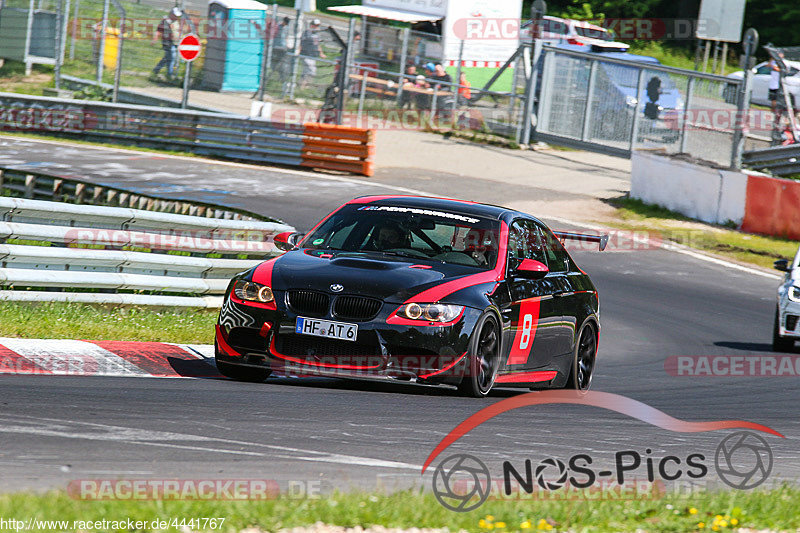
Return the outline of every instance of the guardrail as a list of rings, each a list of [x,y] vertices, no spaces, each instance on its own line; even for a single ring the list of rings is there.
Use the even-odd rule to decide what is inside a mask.
[[[306,131],[314,129],[314,125],[288,125],[275,123],[265,119],[198,111],[172,109],[168,108],[0,93],[0,131],[34,131],[81,139],[141,146],[161,149],[180,150],[208,156],[254,162],[339,170],[333,167],[342,160],[346,162],[351,159],[349,154],[328,153],[329,160],[311,160],[303,157],[307,139],[313,139],[316,131],[307,136]]]
[[[219,307],[231,276],[278,254],[273,241],[274,235],[294,229],[283,224],[248,220],[231,220],[173,214],[135,209],[79,205],[16,198],[0,197],[0,242],[0,281],[0,301],[73,301],[78,302],[198,307]]]
[[[241,210],[196,202],[166,199],[128,191],[123,189],[91,183],[74,178],[22,169],[0,167],[0,193],[5,196],[15,196],[24,198],[81,204],[120,207],[127,207],[144,210],[214,218],[240,220],[253,220],[275,222],[280,221]]]
[[[745,166],[757,170],[765,170],[776,176],[800,175],[800,144],[790,145],[743,152],[743,162]]]

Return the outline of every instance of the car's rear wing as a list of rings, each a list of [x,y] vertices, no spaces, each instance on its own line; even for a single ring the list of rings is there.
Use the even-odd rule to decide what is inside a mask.
[[[599,249],[600,251],[604,251],[607,246],[609,238],[609,234],[599,234],[595,235],[571,232],[563,231],[552,231],[560,240],[572,240],[586,242],[598,243]]]

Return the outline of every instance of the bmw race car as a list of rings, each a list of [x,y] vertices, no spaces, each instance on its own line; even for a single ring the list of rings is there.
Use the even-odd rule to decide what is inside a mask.
[[[608,237],[554,232],[535,217],[505,208],[448,199],[397,196],[358,198],[338,208],[307,234],[280,234],[274,243],[286,253],[235,277],[229,285],[216,328],[215,346],[217,367],[223,375],[239,380],[262,381],[272,374],[397,380],[457,386],[466,395],[483,397],[495,386],[588,389],[592,381],[600,330],[598,293],[588,276],[575,263],[557,237],[592,241],[604,248]]]
[[[779,352],[789,352],[794,349],[795,341],[800,339],[800,248],[792,262],[782,259],[775,262],[775,269],[786,273],[784,280],[778,290],[778,304],[775,315],[773,331],[773,350]]]

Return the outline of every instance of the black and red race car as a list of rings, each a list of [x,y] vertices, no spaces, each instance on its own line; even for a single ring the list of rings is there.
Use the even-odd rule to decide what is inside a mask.
[[[276,245],[287,252],[235,277],[229,285],[216,328],[216,362],[220,373],[238,380],[263,381],[272,374],[288,376],[323,376],[414,381],[418,383],[454,385],[469,396],[485,397],[493,386],[589,389],[592,380],[600,330],[598,293],[588,276],[575,263],[558,239],[573,238],[598,242],[602,250],[608,237],[559,233],[558,237],[541,221],[529,215],[505,208],[448,199],[394,196],[357,198],[337,209],[307,234],[282,234],[275,238]]]

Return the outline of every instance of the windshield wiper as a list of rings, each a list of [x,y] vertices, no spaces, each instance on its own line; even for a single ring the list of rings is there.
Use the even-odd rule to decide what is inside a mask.
[[[399,257],[409,258],[417,260],[424,260],[437,262],[445,265],[445,261],[439,259],[435,259],[430,257],[423,257],[413,254],[405,252],[397,251],[376,251],[373,253],[376,253]]]

